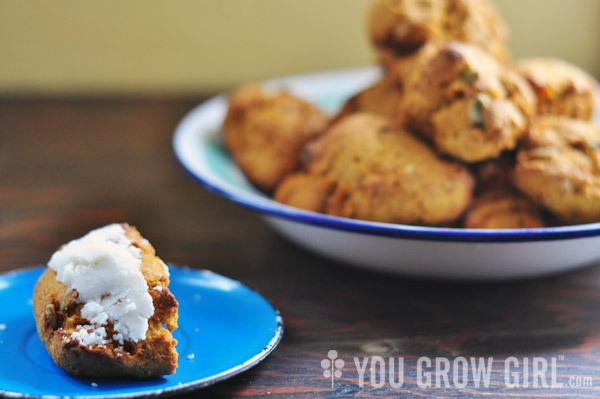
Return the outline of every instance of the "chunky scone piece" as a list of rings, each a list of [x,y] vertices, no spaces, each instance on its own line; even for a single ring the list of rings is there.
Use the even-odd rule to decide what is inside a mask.
[[[328,122],[326,117],[314,106],[285,92],[277,93],[267,91],[258,86],[246,86],[233,93],[229,100],[229,109],[225,119],[225,137],[226,143],[237,163],[251,182],[266,192],[272,191],[285,175],[296,169],[299,163],[299,151],[307,141],[323,132]]]
[[[350,114],[361,112],[371,113],[385,117],[391,118],[395,118],[399,111],[402,98],[402,90],[390,79],[384,78],[350,98],[345,104],[342,109],[334,119],[335,122]]]
[[[322,136],[308,144],[303,153],[303,171],[287,176],[275,193],[276,200],[289,205],[332,215],[384,222],[408,224],[443,225],[450,223],[459,218],[470,202],[474,179],[463,165],[442,160],[424,143],[407,132],[391,127],[389,121],[373,114],[358,113],[349,116],[334,125]]]
[[[176,341],[170,333],[177,328],[178,302],[168,289],[169,279],[168,267],[155,255],[154,248],[135,228],[125,224],[113,224],[90,232],[86,235],[63,246],[51,257],[46,270],[35,285],[33,303],[38,334],[56,364],[75,376],[100,377],[154,377],[174,373],[177,366]]]
[[[473,201],[465,215],[464,222],[464,228],[483,229],[539,228],[546,225],[542,212],[525,196],[512,187],[511,179],[515,161],[515,153],[503,153],[500,158],[483,162],[474,166],[477,182]]]
[[[590,120],[593,115],[597,101],[597,92],[598,82],[591,76],[576,66],[557,59],[527,59],[516,63],[515,67],[528,81],[536,93],[538,100],[538,114],[549,114],[566,116],[578,119]]]
[[[477,47],[456,42],[449,42],[438,47],[434,54],[427,57],[422,68],[413,71],[406,82],[402,103],[403,121],[409,129],[417,131],[433,142],[439,151],[466,162],[477,162],[498,157],[503,151],[513,149],[519,140],[525,133],[531,117],[535,111],[535,95],[525,80],[515,72],[503,66]]]
[[[567,223],[583,223],[600,221],[600,128],[592,123],[563,117],[544,116],[539,118],[532,125],[527,139],[518,152],[516,165],[514,171],[514,184],[533,201],[551,212]]]
[[[544,227],[545,224],[540,213],[530,200],[514,190],[510,187],[501,185],[495,186],[490,185],[479,191],[465,217],[464,227],[476,229],[503,229],[526,228],[535,228]]]
[[[412,74],[421,70],[429,59],[435,55],[443,44],[439,42],[428,42],[417,51],[409,55],[399,57],[392,50],[382,50],[378,51],[378,62],[384,71],[386,79],[394,84],[398,88],[403,91],[407,81]]]
[[[378,49],[390,52],[400,57],[414,52],[427,42],[436,41],[456,41],[473,44],[487,51],[494,57],[500,60],[508,59],[506,43],[507,39],[507,30],[503,21],[489,0],[377,0],[372,5],[369,21],[369,36],[372,42]]]

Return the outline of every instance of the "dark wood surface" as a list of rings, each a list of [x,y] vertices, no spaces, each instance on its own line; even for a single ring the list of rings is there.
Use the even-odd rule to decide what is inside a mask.
[[[199,99],[4,100],[0,100],[0,271],[44,264],[58,246],[97,227],[117,221],[133,223],[153,243],[161,257],[170,262],[209,269],[241,281],[263,293],[283,314],[286,331],[281,344],[263,363],[236,378],[181,397],[449,397],[600,397],[600,268],[589,268],[570,274],[529,281],[492,284],[462,284],[422,281],[355,270],[312,255],[280,238],[263,223],[259,216],[207,192],[183,173],[171,150],[172,131],[179,120]],[[416,383],[416,362],[418,357],[494,357],[490,387],[419,388]],[[508,357],[557,359],[557,377],[565,388],[509,388],[504,385],[503,362]],[[405,383],[400,389],[371,387],[369,380],[360,388],[353,357],[376,356],[405,358]],[[333,386],[323,375],[321,361],[333,348],[347,364]],[[576,387],[578,376],[581,384],[593,386]]]

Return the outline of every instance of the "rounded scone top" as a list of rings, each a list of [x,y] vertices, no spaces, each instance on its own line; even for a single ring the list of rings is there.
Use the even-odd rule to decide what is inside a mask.
[[[522,144],[517,154],[516,164],[513,171],[513,181],[515,186],[533,201],[556,216],[564,223],[576,224],[597,222],[600,218],[600,128],[593,123],[554,115],[548,115],[537,118],[533,123],[525,140]]]
[[[423,58],[407,79],[403,99],[401,121],[410,129],[420,133],[433,142],[439,152],[469,163],[473,163],[496,158],[504,151],[514,149],[518,141],[526,132],[529,122],[536,109],[536,97],[524,78],[494,59],[477,47],[457,42],[448,42],[440,45],[433,43],[422,49]]]
[[[275,193],[275,200],[288,205],[337,216],[390,223],[436,225],[453,223],[465,210],[470,202],[473,189],[473,179],[466,167],[458,163],[442,159],[423,142],[413,136],[407,131],[392,125],[389,120],[369,113],[356,113],[343,118],[317,139],[309,143],[304,149],[302,170],[286,177]]]
[[[472,44],[484,50],[498,60],[505,60],[509,58],[507,46],[508,31],[506,25],[492,3],[487,0],[376,0],[371,7],[368,23],[368,32],[371,43],[380,51],[390,52],[401,57],[413,53],[426,43],[434,41],[440,42],[455,41]]]
[[[77,339],[82,345],[103,345],[113,340],[119,342],[144,340],[148,329],[148,320],[154,313],[152,298],[148,292],[148,287],[141,270],[141,250],[132,244],[131,240],[126,237],[126,231],[122,225],[112,224],[92,231],[80,238],[69,242],[51,256],[48,266],[56,272],[57,280],[78,293],[77,301],[84,304],[81,310],[81,316],[89,321],[89,325],[81,325],[79,329],[71,334],[70,338]],[[104,327],[108,322],[112,323],[115,333],[112,337],[108,337]]]

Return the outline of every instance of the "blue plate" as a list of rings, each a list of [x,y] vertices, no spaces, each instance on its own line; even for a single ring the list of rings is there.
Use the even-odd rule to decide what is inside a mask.
[[[15,397],[40,397],[49,395],[60,397],[91,397],[128,398],[178,393],[213,384],[238,374],[257,364],[271,352],[281,339],[283,332],[282,320],[277,310],[259,294],[238,282],[208,271],[170,266],[171,282],[169,287],[179,302],[179,327],[173,334],[178,341],[179,367],[174,375],[145,380],[131,379],[115,380],[79,378],[72,377],[56,365],[45,349],[37,334],[32,308],[32,294],[34,286],[44,267],[9,272],[0,276],[0,303],[3,309],[0,321],[0,396]]]

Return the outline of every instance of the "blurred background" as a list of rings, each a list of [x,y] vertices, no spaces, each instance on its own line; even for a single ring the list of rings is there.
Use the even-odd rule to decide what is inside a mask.
[[[166,2],[156,0],[100,1],[78,0],[50,1],[0,1],[0,96],[50,95],[207,94],[227,89],[244,82],[316,70],[371,65],[374,59],[365,35],[365,21],[370,0],[177,0]],[[511,47],[514,56],[557,56],[577,64],[598,77],[600,68],[600,0],[494,0],[511,29]]]

